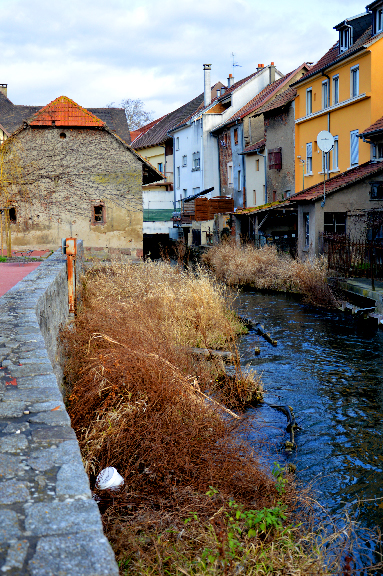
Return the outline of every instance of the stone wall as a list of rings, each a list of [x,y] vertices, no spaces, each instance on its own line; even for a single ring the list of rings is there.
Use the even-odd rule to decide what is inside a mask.
[[[63,402],[57,359],[56,338],[60,324],[67,319],[68,313],[65,257],[58,251],[0,299],[0,550],[0,567],[3,572],[10,575],[51,576],[118,576],[118,569],[111,547],[103,534],[101,520],[96,502],[92,499],[88,479],[83,467],[79,447]]]
[[[282,151],[282,170],[267,168],[267,186],[268,202],[285,199],[289,194],[293,194],[295,189],[295,159],[294,136],[295,117],[294,106],[290,105],[287,109],[279,110],[275,110],[265,114],[264,125],[265,123],[265,132],[268,150],[281,147]]]
[[[103,129],[71,129],[64,127],[27,127],[14,137],[14,148],[17,162],[23,170],[23,185],[14,190],[17,221],[12,224],[12,237],[14,249],[28,248],[43,249],[55,249],[60,243],[62,237],[75,237],[83,239],[86,248],[95,252],[95,256],[120,250],[134,258],[142,256],[143,241],[142,178],[142,163],[132,151],[114,135]],[[95,207],[102,207],[102,214],[95,214]]]

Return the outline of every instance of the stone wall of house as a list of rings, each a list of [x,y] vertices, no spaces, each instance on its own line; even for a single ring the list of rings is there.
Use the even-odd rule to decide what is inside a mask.
[[[57,361],[56,340],[60,324],[68,317],[66,266],[65,258],[58,251],[4,295],[0,299],[0,516],[0,568],[4,574],[27,576],[57,575],[66,576],[118,576],[119,571],[111,548],[103,532],[98,506],[91,496],[88,478],[84,470],[78,444],[63,401],[60,385],[53,368]]]
[[[263,114],[255,117],[251,117],[247,120],[245,118],[244,125],[244,138],[245,146],[251,145],[255,144],[264,138],[265,134],[264,121]]]
[[[73,129],[54,127],[24,128],[15,139],[15,149],[24,170],[22,185],[17,193],[17,222],[11,225],[14,249],[29,248],[48,248],[55,249],[63,237],[83,238],[85,251],[101,256],[116,252],[122,252],[133,257],[142,257],[142,163],[119,139],[103,129]],[[97,222],[94,209],[95,205],[101,207],[103,222]]]
[[[279,113],[273,112],[265,115],[264,122],[265,127],[266,145],[268,150],[278,148],[282,148],[282,169],[280,170],[267,168],[267,187],[268,203],[274,200],[281,200],[287,196],[288,190],[292,195],[295,189],[294,174],[294,157],[295,153],[294,142],[294,128],[295,124],[294,109],[293,105],[290,105],[287,110],[285,109]]]
[[[228,163],[232,162],[233,159],[232,154],[231,139],[230,128],[224,130],[218,137],[219,157],[220,180],[220,184],[221,190],[220,194],[224,196],[232,196],[234,190],[233,185],[229,186],[228,175]]]

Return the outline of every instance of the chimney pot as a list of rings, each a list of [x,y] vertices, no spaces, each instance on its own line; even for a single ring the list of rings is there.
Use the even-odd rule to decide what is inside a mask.
[[[274,66],[276,64],[273,62],[271,62],[271,65]]]

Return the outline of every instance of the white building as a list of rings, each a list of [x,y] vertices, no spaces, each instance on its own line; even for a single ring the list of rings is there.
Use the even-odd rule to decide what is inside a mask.
[[[270,83],[271,71],[271,66],[259,65],[255,73],[235,83],[231,73],[228,79],[228,86],[216,92],[216,97],[211,100],[210,64],[204,64],[204,102],[196,112],[172,130],[174,154],[174,198],[178,208],[183,198],[196,194],[214,186],[214,191],[207,195],[208,197],[220,195],[219,160],[217,138],[211,134],[212,130],[230,118]],[[275,69],[275,79],[282,78],[282,74]]]

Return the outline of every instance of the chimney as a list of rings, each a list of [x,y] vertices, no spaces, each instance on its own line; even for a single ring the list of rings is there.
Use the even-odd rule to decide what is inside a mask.
[[[228,79],[228,88],[230,88],[234,83],[234,78],[232,74],[230,72]]]
[[[259,71],[264,68],[264,64],[258,64],[257,69],[257,71]]]
[[[0,84],[0,92],[4,94],[7,98],[7,84]]]
[[[219,98],[220,96],[220,89],[218,89],[220,88],[216,89],[216,97]]]
[[[275,80],[275,66],[274,62],[271,62],[271,64],[269,68],[269,82],[270,84],[274,82]]]
[[[221,89],[221,97],[226,91],[226,90],[225,86],[222,86]]]
[[[205,64],[203,65],[204,73],[204,107],[208,106],[211,102],[211,82],[210,78],[211,64]]]

